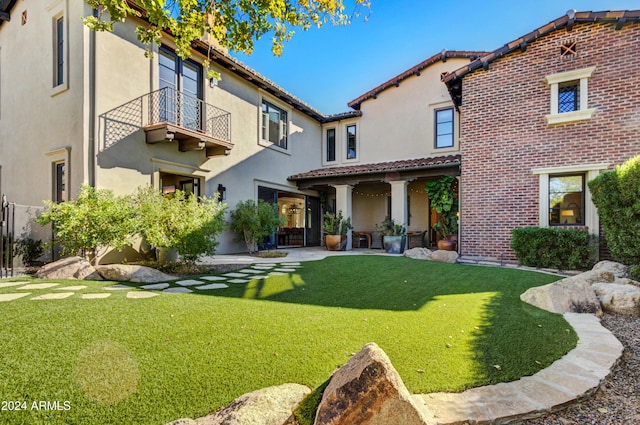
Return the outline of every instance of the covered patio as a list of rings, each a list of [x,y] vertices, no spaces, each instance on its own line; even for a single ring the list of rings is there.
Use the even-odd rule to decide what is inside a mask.
[[[376,224],[380,224],[387,218],[391,218],[396,223],[405,225],[410,235],[410,246],[435,246],[436,238],[430,228],[434,219],[424,187],[427,181],[443,176],[460,176],[460,155],[443,156],[376,163],[322,168],[290,176],[289,180],[295,182],[300,190],[315,190],[324,195],[323,210],[333,212],[341,211],[345,217],[351,217],[353,231],[348,234],[347,250],[353,247],[372,248],[380,247],[380,236],[374,232]]]

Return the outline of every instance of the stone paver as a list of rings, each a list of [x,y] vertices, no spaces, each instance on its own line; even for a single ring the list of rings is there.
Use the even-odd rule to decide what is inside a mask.
[[[212,283],[214,284],[210,284],[201,286],[197,286],[196,289],[200,290],[204,290],[221,289],[228,288],[229,286],[225,284],[221,283]]]
[[[77,285],[75,286],[67,286],[58,288],[54,288],[54,290],[65,291],[77,291],[82,290],[87,288],[89,286],[83,285]]]
[[[16,289],[21,290],[32,290],[47,289],[52,288],[60,285],[56,283],[40,283],[38,284],[29,284]]]
[[[474,388],[458,394],[439,393],[416,395],[433,414],[439,425],[450,425],[468,423],[505,423],[518,418],[526,418],[539,416],[591,395],[595,392],[614,366],[622,354],[623,346],[610,332],[603,327],[595,316],[587,314],[566,313],[564,317],[578,334],[579,341],[575,349],[548,367],[532,376],[524,377],[514,382]]]
[[[0,288],[4,288],[8,287],[24,285],[29,283],[30,282],[20,281],[18,282],[1,282],[0,284]]]
[[[238,271],[241,273],[250,274],[261,274],[265,272],[264,270],[248,269],[243,269]]]
[[[102,299],[110,297],[113,294],[109,293],[89,293],[85,294],[82,294],[81,297],[83,299]]]
[[[133,287],[128,285],[120,284],[115,284],[115,285],[103,287],[104,290],[121,290],[136,289]]]
[[[167,288],[170,287],[170,284],[166,283],[156,283],[158,284],[153,284],[145,285],[141,286],[142,289],[151,290],[162,290]]]
[[[67,298],[74,295],[74,292],[61,292],[57,293],[53,293],[45,294],[31,298],[31,300],[58,300],[62,299]]]
[[[293,268],[277,268],[273,270],[280,272],[287,273],[289,273],[296,272],[297,270]]]
[[[233,278],[242,278],[247,277],[247,274],[245,273],[231,272],[233,273],[228,273],[221,275],[223,276]]]
[[[163,292],[168,293],[189,293],[193,292],[193,291],[185,287],[174,287],[172,288],[164,289]]]
[[[202,276],[201,279],[209,281],[226,281],[227,279],[227,278],[219,276]]]
[[[16,294],[0,294],[0,302],[4,302],[11,301],[30,295],[32,293],[18,293]]]
[[[160,295],[158,293],[141,291],[131,291],[127,293],[126,297],[129,299],[145,299],[155,297]]]
[[[227,283],[240,284],[241,284],[249,282],[251,280],[243,279],[232,279],[227,281],[229,282]]]
[[[177,284],[181,286],[192,286],[200,284],[202,284],[203,283],[199,280],[192,279],[188,279],[186,280],[182,280],[175,282]]]

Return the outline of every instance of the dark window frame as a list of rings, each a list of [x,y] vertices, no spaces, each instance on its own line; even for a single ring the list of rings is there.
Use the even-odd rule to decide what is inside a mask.
[[[54,86],[58,86],[64,84],[64,38],[64,16],[60,16],[55,21],[55,64],[56,68],[55,71]]]
[[[282,149],[287,150],[288,148],[288,133],[289,129],[288,116],[288,112],[285,110],[262,98],[261,107],[261,139],[274,145]],[[273,122],[269,119],[269,115],[272,109],[279,114],[278,129],[278,140],[276,141],[271,140],[270,135],[270,127],[266,123]]]
[[[548,192],[548,200],[549,226],[586,226],[586,201],[585,197],[586,189],[586,175],[583,173],[572,173],[570,174],[553,174],[549,175]],[[552,180],[560,178],[568,178],[571,177],[581,177],[581,187],[580,192],[552,192]],[[561,205],[557,206],[552,205],[552,198],[554,194],[561,194],[564,193],[565,195],[576,193],[580,193],[580,204],[573,201],[564,206]],[[569,220],[576,221],[573,223],[568,223]]]
[[[326,140],[326,147],[325,152],[326,158],[326,162],[332,162],[336,161],[336,128],[330,128],[326,130],[325,134]],[[331,138],[330,136],[331,133]]]
[[[441,149],[450,148],[454,147],[454,131],[455,113],[452,107],[437,109],[434,112],[434,149]],[[439,115],[445,112],[450,112],[451,116],[451,120],[440,120]],[[441,125],[445,125],[448,124],[446,130],[450,130],[447,132],[441,132]],[[447,137],[446,144],[439,144],[441,137]]]
[[[579,111],[580,109],[580,80],[573,80],[571,81],[563,82],[558,84],[558,113],[565,113]]]
[[[353,160],[358,158],[357,149],[357,126],[358,125],[354,124],[347,125],[345,130],[346,134],[346,152],[345,152],[347,160]],[[350,129],[353,129],[353,133],[350,133]]]

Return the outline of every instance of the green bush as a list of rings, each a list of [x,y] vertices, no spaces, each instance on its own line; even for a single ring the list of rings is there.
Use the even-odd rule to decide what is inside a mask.
[[[230,215],[230,227],[232,231],[238,234],[237,240],[244,241],[250,255],[254,252],[255,248],[263,238],[273,234],[276,230],[286,222],[286,217],[278,215],[278,208],[276,204],[270,204],[262,200],[257,203],[251,199],[244,201],[240,201]]]
[[[523,265],[531,267],[551,268],[563,270],[572,270],[587,269],[592,265],[596,246],[596,238],[585,230],[578,229],[525,227],[513,229],[511,242],[510,246],[514,251],[518,259]]]
[[[593,202],[598,209],[601,224],[606,238],[607,244],[614,259],[622,263],[634,266],[640,266],[640,156],[636,156],[615,169],[604,173],[587,183],[591,189]]]
[[[109,247],[119,249],[130,243],[133,228],[133,210],[130,203],[124,198],[115,196],[111,191],[103,189],[95,189],[86,185],[81,187],[77,200],[59,203],[45,200],[46,210],[36,218],[36,222],[42,225],[53,224],[55,233],[56,242],[61,245],[63,255],[82,255],[91,260],[95,260],[101,252]]]

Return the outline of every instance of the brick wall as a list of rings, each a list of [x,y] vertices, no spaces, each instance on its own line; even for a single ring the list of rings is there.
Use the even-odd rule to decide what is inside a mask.
[[[620,30],[614,30],[612,23],[576,24],[569,33],[563,27],[529,44],[525,53],[518,50],[490,63],[489,70],[479,69],[463,78],[461,113],[461,252],[462,256],[500,258],[502,252],[506,260],[515,258],[509,247],[512,228],[539,225],[539,177],[531,173],[534,168],[606,163],[619,164],[640,153],[640,54],[640,24],[626,25]],[[549,74],[597,66],[589,81],[588,107],[597,109],[591,120],[576,123],[547,126],[543,117],[550,113],[550,89],[543,79]],[[577,41],[577,56],[569,58],[560,58],[560,44],[570,39]]]

